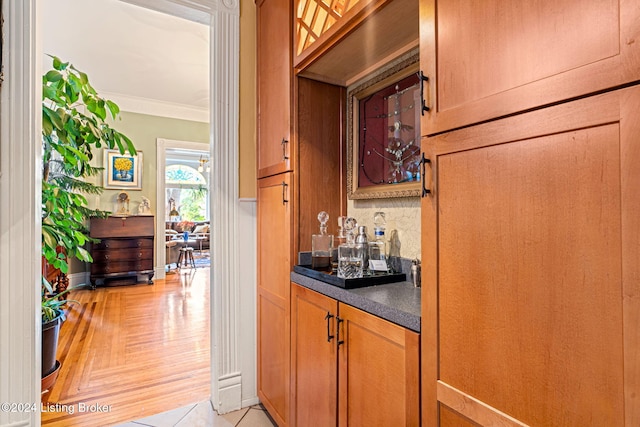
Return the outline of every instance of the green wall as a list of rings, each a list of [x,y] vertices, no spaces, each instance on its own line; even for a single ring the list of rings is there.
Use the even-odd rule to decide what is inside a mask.
[[[126,190],[130,198],[130,214],[137,214],[137,208],[143,196],[150,200],[153,214],[157,206],[156,196],[157,178],[156,138],[195,142],[199,142],[209,145],[209,124],[205,123],[126,112],[121,112],[121,119],[110,124],[116,129],[128,136],[133,142],[137,150],[143,152],[143,167],[142,190]],[[115,211],[115,196],[120,190],[105,189],[99,200],[89,201],[89,205],[98,206],[104,210]],[[97,164],[103,165],[104,152],[102,151],[96,155]],[[103,177],[99,177],[98,184],[103,185]]]
[[[129,210],[131,214],[137,214],[137,209],[143,195],[150,200],[152,212],[154,216],[157,205],[156,197],[157,173],[156,138],[195,142],[200,142],[209,146],[209,124],[200,122],[168,118],[128,112],[121,112],[120,119],[110,123],[112,127],[127,135],[133,142],[137,150],[143,152],[143,167],[142,190],[126,190],[130,198]],[[116,206],[115,197],[120,190],[105,189],[101,196],[88,196],[88,202],[90,207],[113,212]],[[70,266],[70,272],[75,273],[89,270],[87,265],[74,259]],[[97,150],[94,154],[94,165],[103,166],[104,150]],[[104,181],[102,174],[91,180],[99,185],[103,185]]]

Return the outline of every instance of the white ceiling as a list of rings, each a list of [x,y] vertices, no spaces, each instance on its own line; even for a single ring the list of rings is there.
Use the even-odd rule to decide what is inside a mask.
[[[42,6],[41,23],[44,53],[57,56],[64,61],[68,61],[88,75],[91,83],[99,94],[117,103],[122,110],[205,122],[209,121],[209,26],[129,4],[116,0],[45,0],[40,2]],[[43,59],[43,66],[46,71],[51,68],[51,59],[46,55]]]

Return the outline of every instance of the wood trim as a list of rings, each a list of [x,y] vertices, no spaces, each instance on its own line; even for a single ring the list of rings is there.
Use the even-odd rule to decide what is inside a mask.
[[[624,90],[622,95],[621,128],[621,156],[622,250],[623,317],[624,361],[624,378],[625,422],[628,426],[640,425],[640,355],[640,337],[636,326],[640,324],[640,247],[637,240],[640,235],[640,220],[638,216],[640,209],[640,196],[638,192],[638,178],[640,174],[640,122],[637,118],[640,107],[640,85]]]
[[[455,131],[442,134],[427,140],[431,144],[435,145],[435,154],[449,153],[516,140],[524,138],[533,138],[566,131],[566,129],[579,129],[618,121],[620,116],[619,94],[615,91],[582,99],[569,103],[565,103],[532,112]],[[502,139],[498,142],[490,136],[491,133],[499,133]],[[580,109],[583,113],[579,114],[574,113],[576,109]]]
[[[479,424],[485,426],[524,427],[528,427],[527,424],[522,423],[515,419],[480,401],[441,381],[437,381],[437,393],[439,401],[466,417]]]
[[[405,365],[407,370],[406,375],[405,390],[407,402],[406,409],[406,420],[421,420],[420,412],[420,386],[416,387],[415,382],[409,379],[420,378],[420,351],[412,351],[411,349],[420,349],[420,335],[405,328],[405,335],[404,339],[405,349]]]
[[[422,149],[426,158],[431,159],[431,193],[421,199],[421,239],[422,261],[421,314],[421,405],[423,424],[428,425],[438,426],[438,409],[436,383],[439,371],[438,366],[438,248],[437,205],[437,186],[433,184],[437,173],[436,153],[433,144],[427,144],[427,138],[423,138]],[[426,174],[421,178],[426,181]]]

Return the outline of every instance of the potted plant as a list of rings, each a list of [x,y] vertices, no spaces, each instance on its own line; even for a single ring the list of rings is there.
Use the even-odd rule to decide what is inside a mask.
[[[133,155],[137,152],[130,139],[110,126],[106,121],[108,113],[114,121],[119,115],[119,107],[111,101],[101,98],[90,84],[87,75],[70,64],[52,56],[53,68],[43,75],[42,132],[43,166],[42,173],[42,243],[43,261],[64,274],[69,272],[69,259],[73,258],[92,263],[91,255],[83,246],[94,239],[88,237],[87,219],[92,216],[106,217],[110,212],[89,208],[85,194],[102,194],[103,188],[86,180],[104,169],[92,166],[93,150],[103,147],[112,149],[117,147],[122,154],[126,151]],[[49,351],[44,345],[49,344],[47,328],[47,342],[45,343],[45,325],[52,328],[55,347],[57,347],[57,331],[64,317],[63,305],[67,302],[60,297],[71,289],[56,294],[50,283],[43,276],[42,295],[43,342],[43,377],[50,371],[51,365],[45,367],[44,352]],[[54,348],[53,364],[54,370],[56,366]]]
[[[55,294],[52,286],[43,276],[42,281],[42,297],[41,301],[42,321],[42,377],[45,378],[57,372],[60,364],[56,359],[60,326],[66,317],[63,306],[70,302],[78,302],[72,300],[60,299],[63,295],[73,288],[69,288],[62,292]]]

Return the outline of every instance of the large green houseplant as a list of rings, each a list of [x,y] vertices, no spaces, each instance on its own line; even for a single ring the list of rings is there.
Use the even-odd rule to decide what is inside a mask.
[[[67,62],[62,62],[58,57],[52,57],[53,67],[42,76],[42,147],[43,151],[42,188],[42,245],[43,261],[66,274],[69,269],[69,258],[75,258],[89,263],[93,260],[84,245],[91,240],[88,235],[87,219],[92,216],[104,217],[110,212],[89,208],[85,194],[101,194],[103,187],[91,183],[86,179],[98,174],[103,169],[90,165],[94,156],[93,149],[116,148],[122,153],[126,151],[133,155],[137,153],[132,141],[107,123],[108,113],[114,121],[120,113],[116,104],[99,96],[89,82],[88,76]],[[50,285],[43,276],[42,300],[43,348],[44,353],[45,332],[53,328],[56,335],[64,315],[61,295],[54,295]],[[52,359],[43,357],[42,377],[55,370],[55,347],[53,353],[53,366],[44,366],[44,361]]]

